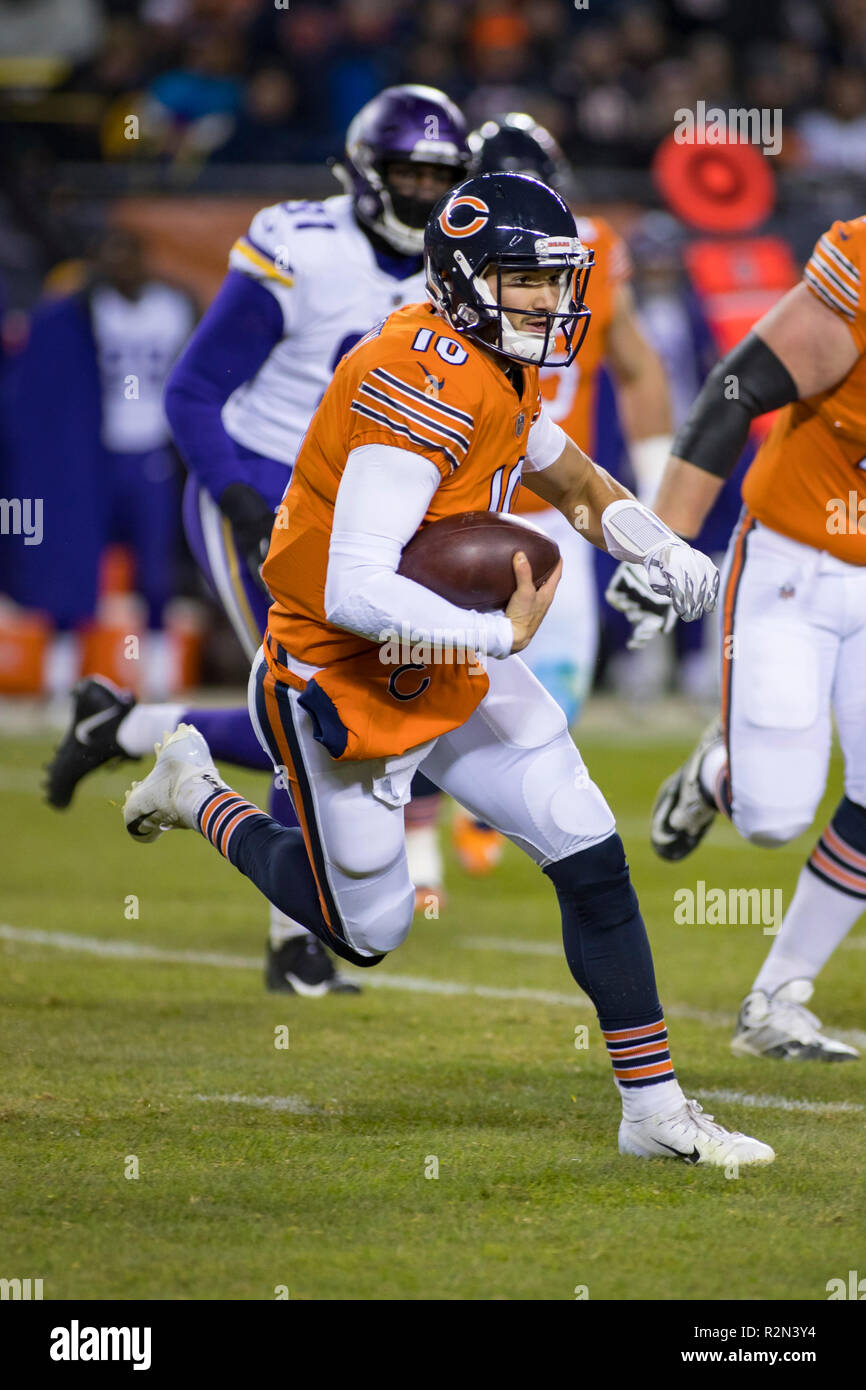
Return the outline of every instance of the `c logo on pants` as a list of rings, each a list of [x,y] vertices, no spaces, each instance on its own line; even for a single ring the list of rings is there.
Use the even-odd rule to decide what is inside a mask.
[[[397,682],[403,673],[409,671],[425,671],[424,665],[419,663],[408,663],[397,667],[391,675],[388,682],[388,690],[392,697],[399,701],[404,702],[417,698],[425,692],[430,684],[430,676],[425,676],[414,690],[400,692]]]

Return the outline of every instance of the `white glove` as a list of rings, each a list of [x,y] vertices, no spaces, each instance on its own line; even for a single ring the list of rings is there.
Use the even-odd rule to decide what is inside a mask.
[[[634,628],[626,647],[631,650],[641,649],[659,633],[667,634],[675,624],[677,615],[669,597],[660,596],[651,587],[648,575],[643,565],[623,561],[616,570],[606,590],[605,597],[612,607],[626,616]]]
[[[720,585],[719,571],[708,557],[680,539],[655,549],[645,562],[650,585],[655,593],[669,597],[675,612],[684,622],[690,622],[715,609]]]

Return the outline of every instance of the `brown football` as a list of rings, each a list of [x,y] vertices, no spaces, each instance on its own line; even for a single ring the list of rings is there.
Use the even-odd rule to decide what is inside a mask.
[[[398,572],[439,594],[458,606],[483,612],[505,608],[515,589],[513,555],[521,549],[529,560],[536,588],[540,587],[553,571],[559,559],[558,546],[539,530],[488,511],[472,511],[444,518],[426,525],[404,548]]]

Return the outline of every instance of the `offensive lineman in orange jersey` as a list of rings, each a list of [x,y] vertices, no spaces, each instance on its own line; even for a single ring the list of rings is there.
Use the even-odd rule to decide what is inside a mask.
[[[806,1008],[817,975],[866,906],[866,290],[866,217],[834,224],[815,246],[800,282],[711,373],[677,438],[656,499],[657,510],[679,534],[694,535],[738,457],[753,418],[783,406],[743,481],[744,514],[729,546],[724,593],[722,719],[707,731],[687,763],[662,785],[653,812],[651,842],[661,857],[678,860],[695,848],[721,810],[747,840],[766,846],[782,845],[809,829],[824,791],[831,744],[831,711],[835,716],[845,761],[845,794],[800,875],[796,891],[761,970],[742,1006],[731,1047],[737,1054],[832,1061],[858,1056],[853,1047],[821,1034],[819,1021]],[[643,579],[624,564],[613,578],[633,622],[639,620]]]
[[[664,367],[638,324],[630,285],[631,265],[627,246],[602,217],[583,217],[574,212],[581,241],[594,250],[594,267],[586,298],[593,319],[578,358],[566,371],[542,364],[540,390],[546,413],[576,442],[593,454],[596,406],[602,366],[610,369],[630,450],[640,500],[649,502],[657,486],[671,447],[671,409]],[[574,725],[590,688],[598,645],[598,613],[592,549],[555,507],[525,487],[519,494],[514,511],[527,515],[559,545],[564,569],[552,606],[523,659],[564,711],[570,726]],[[554,188],[575,210],[574,179],[561,148],[549,132],[524,113],[511,113],[485,123],[467,139],[474,158],[473,173],[514,172],[529,174]],[[419,902],[428,902],[431,890],[440,897],[441,863],[435,841],[436,799],[419,795],[419,778],[407,814],[410,833],[410,861],[420,874]],[[455,853],[465,869],[474,875],[490,871],[502,856],[503,838],[457,809],[452,824]]]
[[[675,1077],[646,934],[611,811],[589,777],[558,706],[517,656],[540,624],[555,591],[557,572],[536,592],[526,557],[514,555],[516,587],[504,613],[467,612],[397,573],[402,550],[420,525],[473,508],[508,511],[521,478],[613,554],[644,565],[649,579],[687,620],[714,606],[719,577],[709,561],[678,538],[573,444],[540,408],[537,371],[561,330],[571,357],[588,322],[583,298],[591,257],[579,241],[573,217],[558,195],[534,179],[508,174],[468,179],[434,208],[424,237],[430,304],[400,310],[375,329],[342,361],[307,432],[273,535],[263,574],[274,596],[264,648],[250,674],[250,709],[260,740],[288,781],[303,831],[284,828],[224,784],[198,731],[184,725],[163,744],[151,775],[127,794],[123,817],[133,837],[152,840],[169,826],[197,829],[269,897],[355,965],[374,966],[407,936],[415,893],[406,862],[402,809],[418,766],[436,785],[505,834],[541,868],[556,887],[568,966],[596,1006],[623,1105],[618,1146],[623,1153],[716,1164],[772,1161],[773,1149],[744,1135],[728,1133],[684,1096]],[[403,658],[387,652],[404,626],[429,655]]]

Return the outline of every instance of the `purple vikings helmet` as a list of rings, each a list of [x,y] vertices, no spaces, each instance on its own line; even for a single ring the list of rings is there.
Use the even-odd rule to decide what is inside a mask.
[[[352,194],[357,218],[403,255],[419,254],[423,251],[424,229],[432,204],[422,199],[401,195],[388,185],[387,166],[391,160],[440,165],[453,171],[454,183],[464,176],[470,162],[466,123],[460,110],[444,93],[428,86],[410,84],[387,88],[365,105],[354,117],[347,132],[344,159],[334,168],[348,192]]]

